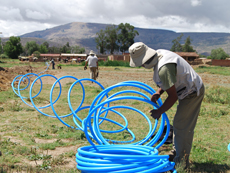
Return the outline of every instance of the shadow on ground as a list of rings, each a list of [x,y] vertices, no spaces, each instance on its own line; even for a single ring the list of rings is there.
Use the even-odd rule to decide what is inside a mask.
[[[193,162],[191,169],[190,167],[191,172],[216,172],[221,173],[219,172],[224,173],[230,171],[230,166],[226,164],[222,164],[206,163],[199,163]]]

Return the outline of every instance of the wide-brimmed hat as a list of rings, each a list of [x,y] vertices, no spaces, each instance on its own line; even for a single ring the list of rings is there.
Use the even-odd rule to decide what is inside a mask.
[[[145,64],[146,62],[145,68],[151,68],[155,66],[158,61],[158,56],[154,56],[158,53],[153,49],[149,48],[148,46],[141,42],[137,42],[135,43],[129,47],[129,52],[131,57],[130,62],[130,66],[133,67],[137,67]],[[147,60],[151,60],[150,62]]]
[[[89,54],[92,55],[96,54],[94,53],[92,49]]]

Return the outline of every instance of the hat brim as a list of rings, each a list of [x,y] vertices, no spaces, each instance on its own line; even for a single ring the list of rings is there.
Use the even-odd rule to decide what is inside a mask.
[[[137,57],[132,57],[132,54],[130,54],[131,58],[130,59],[130,66],[133,67],[137,67],[141,66],[153,56],[157,53],[156,52],[155,50],[148,47],[146,47],[146,49],[145,53]]]

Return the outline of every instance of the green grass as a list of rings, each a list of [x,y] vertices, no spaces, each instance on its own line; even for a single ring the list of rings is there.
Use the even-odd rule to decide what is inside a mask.
[[[9,69],[9,67],[22,66],[27,66],[29,65],[33,67],[40,67],[45,65],[45,63],[43,62],[38,62],[34,63],[26,61],[20,61],[17,59],[8,59],[4,60],[1,60],[0,62],[0,66],[4,68],[4,67],[8,67]]]
[[[212,103],[226,104],[230,104],[230,88],[215,86],[211,86],[213,87],[207,87],[206,90],[206,94],[204,100],[205,102]]]
[[[0,92],[0,100],[1,104],[0,108],[0,150],[3,154],[0,157],[0,172],[67,172],[80,173],[74,166],[68,166],[68,160],[75,160],[76,151],[78,147],[89,145],[84,133],[82,131],[69,128],[63,124],[56,118],[47,117],[41,114],[34,109],[24,104],[19,97],[15,95],[10,88],[8,91]],[[230,88],[221,86],[215,84],[207,87],[194,135],[194,140],[190,158],[191,162],[191,168],[185,171],[179,167],[177,172],[226,172],[230,171],[230,152],[227,150],[227,146],[230,142],[229,130],[230,118],[229,94]],[[149,127],[147,121],[140,115],[133,111],[125,109],[116,109],[126,117],[129,123],[128,127],[135,135],[137,141],[143,139],[146,135]],[[73,84],[67,81],[67,85],[62,85],[62,94],[60,98],[54,106],[59,115],[64,115],[70,112],[67,100],[68,89]],[[142,111],[148,115],[151,106],[135,100],[122,100],[111,103],[111,106],[116,105],[123,105],[132,106]],[[101,92],[101,88],[96,85],[90,85],[86,83],[85,88],[86,92],[84,106],[90,105],[95,97]],[[52,84],[44,84],[43,90],[39,96],[33,99],[37,106],[43,106],[49,103],[49,95]],[[71,100],[74,110],[78,107],[82,98],[82,90],[80,85],[75,85],[71,93]],[[132,139],[131,134],[124,132],[112,134],[102,133],[105,138],[112,140],[117,140],[124,141]],[[229,68],[209,67],[195,69],[200,73],[212,73],[214,69],[219,69],[214,75],[228,75]],[[113,124],[105,121],[100,125],[100,129],[109,130],[116,130],[121,128]],[[124,120],[115,113],[110,112],[107,117],[124,125]],[[172,144],[159,148],[160,155],[168,154],[172,147]],[[176,110],[176,103],[167,113],[171,123]],[[88,110],[78,112],[78,116],[83,119],[87,116]],[[74,127],[72,116],[62,120]],[[130,87],[120,87],[113,90],[110,94],[126,89],[134,89]],[[48,114],[53,115],[51,108],[41,110]],[[131,73],[143,73],[144,69],[138,71],[136,67]],[[37,85],[33,87],[34,94],[40,89]],[[28,90],[22,92],[23,96],[28,97]],[[112,67],[108,74],[117,72]],[[165,92],[162,96],[162,100],[166,99],[167,95]],[[66,149],[63,152],[55,155],[54,154],[62,149]],[[54,93],[55,97],[59,94],[57,88]],[[63,68],[68,74],[68,68]],[[29,99],[24,100],[31,104]],[[155,121],[150,118],[153,124]],[[74,150],[70,148],[75,146]]]
[[[130,67],[129,62],[121,61],[113,61],[107,60],[109,61],[99,61],[99,66],[117,66]]]
[[[196,68],[195,67],[195,71],[198,73],[206,73],[215,74],[219,75],[230,76],[230,67],[226,67],[214,66],[200,66]]]

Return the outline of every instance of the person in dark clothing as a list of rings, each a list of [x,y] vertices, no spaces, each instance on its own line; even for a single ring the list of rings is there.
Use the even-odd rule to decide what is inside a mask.
[[[55,69],[55,64],[54,59],[51,59],[52,67],[52,69]]]

